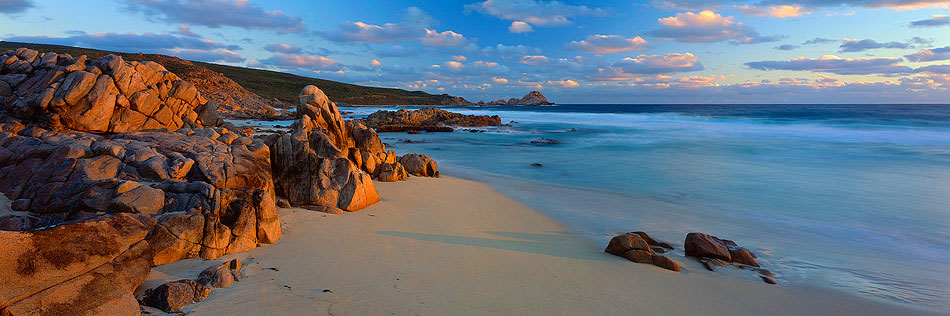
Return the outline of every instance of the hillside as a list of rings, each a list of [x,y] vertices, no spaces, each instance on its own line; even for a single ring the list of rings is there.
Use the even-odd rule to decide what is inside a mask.
[[[362,86],[272,71],[246,68],[183,60],[176,57],[155,54],[123,53],[67,46],[0,41],[0,51],[25,47],[43,52],[66,53],[75,56],[86,55],[90,58],[98,58],[110,54],[117,54],[130,61],[154,61],[183,78],[195,84],[203,95],[225,107],[231,106],[236,111],[249,110],[248,116],[264,110],[263,104],[280,107],[281,103],[294,104],[300,90],[307,85],[317,85],[333,101],[341,103],[361,105],[464,105],[473,104],[461,98],[445,94],[435,95],[420,91],[410,91],[399,89]]]

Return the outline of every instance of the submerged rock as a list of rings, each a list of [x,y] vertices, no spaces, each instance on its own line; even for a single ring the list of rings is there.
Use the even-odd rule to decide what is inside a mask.
[[[537,138],[539,139],[531,140],[530,143],[532,144],[553,145],[561,144],[561,142],[557,140],[548,138]]]

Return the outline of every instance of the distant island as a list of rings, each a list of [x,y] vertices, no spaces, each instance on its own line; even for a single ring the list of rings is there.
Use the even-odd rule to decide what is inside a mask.
[[[515,98],[511,98],[506,101],[502,99],[488,102],[480,101],[475,105],[523,105],[527,106],[550,105],[556,104],[548,101],[545,96],[542,95],[540,91],[532,91],[520,99]]]

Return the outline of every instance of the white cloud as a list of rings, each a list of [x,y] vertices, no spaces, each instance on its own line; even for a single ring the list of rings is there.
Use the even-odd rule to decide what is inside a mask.
[[[585,40],[579,41],[572,41],[565,46],[569,49],[598,54],[611,54],[623,52],[648,50],[651,44],[639,36],[632,38],[626,38],[616,35],[590,35]]]
[[[753,28],[735,20],[733,16],[725,17],[710,10],[705,10],[698,13],[689,12],[678,13],[674,16],[658,19],[660,26],[650,33],[659,38],[669,39],[686,43],[704,43],[724,41],[728,40],[736,44],[748,44],[775,41],[782,37],[776,36],[760,36]]]
[[[509,27],[508,28],[509,32],[514,33],[524,33],[533,32],[533,29],[531,25],[525,22],[519,21],[513,21]]]
[[[504,20],[521,21],[534,26],[548,27],[553,26],[561,26],[571,24],[570,18],[588,16],[601,17],[609,14],[611,10],[602,8],[591,8],[583,5],[579,6],[569,5],[563,2],[556,1],[514,0],[487,0],[482,2],[465,5],[465,12],[473,11],[496,17]]]

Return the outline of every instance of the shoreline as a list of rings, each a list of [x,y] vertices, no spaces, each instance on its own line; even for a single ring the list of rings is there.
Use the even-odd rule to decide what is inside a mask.
[[[280,209],[283,238],[277,243],[215,260],[243,259],[246,279],[227,288],[215,290],[207,300],[188,306],[182,311],[200,315],[249,314],[289,315],[298,314],[567,314],[673,314],[685,315],[722,314],[740,315],[785,314],[940,315],[936,312],[864,297],[829,288],[795,285],[769,285],[757,280],[742,278],[722,269],[710,273],[698,261],[678,255],[669,256],[683,268],[683,273],[670,272],[653,266],[638,264],[602,252],[604,246],[569,232],[553,219],[500,193],[488,184],[447,177],[439,178],[411,178],[405,182],[376,184],[383,201],[358,212],[333,215],[297,209]],[[184,278],[194,278],[209,262],[201,259],[188,259],[154,268],[145,285]]]

